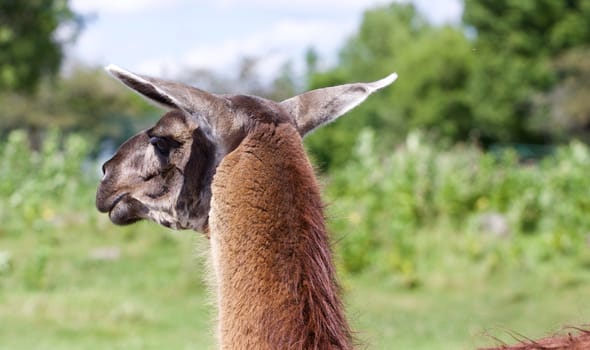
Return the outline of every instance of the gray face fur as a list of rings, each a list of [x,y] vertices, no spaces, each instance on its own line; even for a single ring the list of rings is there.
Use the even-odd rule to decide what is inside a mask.
[[[103,177],[97,190],[96,205],[101,212],[108,212],[112,223],[123,225],[146,219],[154,221],[167,227],[206,231],[211,197],[211,184],[217,166],[224,156],[236,148],[246,135],[260,123],[291,123],[302,137],[318,126],[330,122],[362,102],[372,93],[392,83],[398,77],[395,73],[381,80],[371,83],[360,83],[343,85],[310,91],[279,103],[252,96],[228,96],[216,95],[179,83],[137,75],[111,65],[106,69],[116,78],[136,92],[171,111],[164,115],[155,126],[134,136],[123,144],[112,158],[103,165]]]
[[[141,219],[149,219],[165,226],[177,229],[185,229],[189,228],[201,231],[205,228],[209,209],[211,179],[214,171],[215,153],[213,145],[190,118],[178,111],[171,111],[162,117],[153,128],[141,132],[124,143],[113,157],[103,165],[104,175],[97,192],[96,203],[100,211],[109,213],[110,219],[116,224],[129,224]]]

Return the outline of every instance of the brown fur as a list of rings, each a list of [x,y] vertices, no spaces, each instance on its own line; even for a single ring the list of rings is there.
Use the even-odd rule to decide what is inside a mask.
[[[298,132],[289,124],[262,123],[242,141],[237,149],[225,157],[218,167],[212,186],[213,197],[210,224],[213,253],[213,264],[217,274],[221,348],[226,349],[351,349],[351,333],[345,319],[334,270],[325,226],[319,189],[311,166],[304,152]]]
[[[590,349],[590,330],[581,329],[577,329],[577,334],[568,333],[567,335],[555,335],[537,340],[525,339],[518,344],[514,345],[502,345],[497,347],[482,349],[480,350],[586,350]]]

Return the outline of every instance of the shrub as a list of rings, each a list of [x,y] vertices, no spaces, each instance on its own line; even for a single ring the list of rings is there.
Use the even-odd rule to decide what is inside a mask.
[[[380,155],[375,152],[373,132],[366,130],[361,134],[352,159],[345,168],[333,170],[328,176],[327,195],[332,217],[332,230],[344,236],[338,243],[342,267],[349,272],[358,272],[372,265],[388,271],[411,277],[418,263],[416,253],[420,239],[416,236],[442,230],[448,232],[449,238],[460,237],[457,241],[479,240],[481,245],[485,239],[480,223],[483,215],[493,213],[506,220],[510,233],[509,244],[500,252],[515,259],[525,259],[524,253],[515,253],[514,247],[519,237],[532,236],[543,251],[534,256],[553,257],[587,249],[584,241],[590,233],[590,161],[589,147],[576,141],[560,147],[553,154],[534,164],[521,164],[515,151],[507,150],[500,154],[483,152],[474,146],[458,145],[443,151],[436,145],[425,142],[423,134],[416,132],[409,135],[405,143],[388,154]],[[465,245],[460,249],[473,250]]]
[[[62,226],[82,215],[93,205],[94,182],[97,173],[88,160],[89,144],[79,135],[70,135],[63,138],[58,130],[48,131],[39,151],[34,151],[29,146],[25,131],[17,130],[11,132],[1,146],[0,165],[3,170],[0,174],[0,219],[3,223],[2,230],[18,234],[44,230],[52,226]]]

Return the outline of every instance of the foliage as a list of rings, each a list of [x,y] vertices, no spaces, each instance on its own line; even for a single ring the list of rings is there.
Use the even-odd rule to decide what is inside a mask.
[[[324,71],[309,69],[309,87],[314,88],[355,81],[365,81],[382,77],[396,70],[400,77],[393,86],[380,92],[340,121],[309,137],[307,144],[322,166],[327,168],[343,166],[350,153],[358,130],[368,126],[376,132],[377,144],[390,148],[401,142],[411,130],[422,129],[434,140],[453,143],[477,140],[486,147],[499,143],[523,143],[544,144],[576,138],[589,139],[590,108],[585,97],[588,90],[588,44],[590,40],[590,7],[588,1],[528,1],[510,0],[494,1],[466,0],[462,25],[433,26],[410,4],[395,3],[366,11],[359,30],[342,48],[339,61],[335,67]]]
[[[85,163],[90,146],[86,140],[78,135],[71,135],[64,139],[62,144],[60,133],[55,130],[48,133],[39,152],[30,150],[25,132],[17,130],[10,133],[1,148],[0,159],[0,167],[5,170],[0,173],[0,219],[3,223],[0,234],[22,234],[45,231],[50,226],[64,227],[70,224],[70,220],[83,220],[84,213],[70,213],[71,208],[88,207],[83,204],[93,197],[92,185],[98,174],[98,170]]]
[[[315,88],[354,81],[364,81],[381,78],[394,71],[398,72],[400,78],[394,85],[377,94],[337,123],[317,132],[308,139],[307,144],[320,163],[328,166],[342,165],[348,157],[359,129],[368,126],[378,131],[379,144],[389,148],[402,141],[409,131],[418,128],[432,131],[433,135],[443,139],[460,140],[468,138],[473,125],[471,118],[471,108],[467,101],[466,89],[472,65],[471,45],[460,29],[447,26],[440,28],[431,26],[413,5],[395,3],[385,7],[379,7],[366,12],[358,33],[352,37],[342,50],[338,67],[328,71],[311,74],[310,87]]]
[[[590,12],[590,4],[584,0],[577,0],[558,2],[547,0],[528,1],[510,0],[487,1],[477,0],[465,0],[465,5],[463,18],[466,24],[473,27],[477,32],[477,42],[479,47],[488,47],[503,53],[511,53],[521,56],[531,58],[540,54],[552,56],[570,48],[588,43],[590,36],[590,28],[587,23]]]
[[[7,92],[0,95],[0,130],[27,129],[28,137],[34,148],[38,148],[43,132],[48,129],[57,128],[64,134],[75,132],[83,135],[93,144],[106,139],[120,143],[140,129],[145,127],[162,113],[151,106],[138,96],[131,93],[100,69],[79,66],[74,68],[65,76],[57,82],[43,81],[34,97],[16,92]]]
[[[292,62],[288,61],[284,62],[276,71],[269,71],[269,67],[266,66],[265,58],[258,56],[248,56],[242,58],[239,64],[235,76],[216,72],[205,69],[190,70],[186,73],[181,74],[174,79],[189,84],[210,92],[224,94],[246,94],[264,97],[276,101],[281,101],[297,94],[300,87],[296,81]]]
[[[81,26],[81,19],[69,9],[68,0],[30,0],[26,1],[10,0],[0,1],[0,90],[17,90],[30,92],[34,90],[41,78],[47,76],[53,76],[58,72],[63,56],[63,45],[74,38]]]
[[[551,66],[559,80],[549,91],[539,96],[534,100],[535,118],[531,120],[531,129],[546,134],[550,134],[560,141],[574,136],[590,144],[590,101],[587,97],[590,93],[590,50],[586,48],[575,48],[560,54],[551,61]]]
[[[587,214],[590,209],[590,149],[578,141],[558,148],[553,155],[536,164],[520,164],[517,154],[510,150],[499,153],[484,153],[472,146],[459,145],[445,151],[425,141],[424,134],[411,132],[404,145],[384,157],[375,152],[374,133],[365,129],[355,150],[355,159],[342,170],[332,172],[327,190],[331,209],[335,216],[347,218],[334,221],[333,230],[347,237],[340,242],[343,268],[352,272],[361,271],[379,261],[378,269],[391,273],[396,273],[408,283],[416,283],[416,267],[420,262],[415,247],[421,239],[419,232],[445,228],[466,244],[449,248],[473,253],[476,259],[488,259],[487,254],[501,254],[503,261],[513,262],[550,260],[564,255],[582,257],[588,255],[587,240],[590,236],[590,220]],[[507,227],[502,233],[486,227],[486,218],[492,215],[506,222]],[[495,242],[486,248],[484,244],[490,237],[504,248],[495,252]]]
[[[590,41],[590,4],[587,0],[564,1],[553,1],[549,0],[533,1],[505,0],[492,1],[466,0],[463,19],[466,25],[474,29],[476,34],[475,47],[478,52],[472,82],[469,87],[473,104],[479,107],[473,109],[474,117],[480,127],[479,131],[484,139],[505,141],[524,140],[532,140],[556,136],[551,128],[542,128],[551,115],[542,109],[534,108],[535,98],[545,93],[568,77],[557,75],[550,62],[571,49],[587,46]]]

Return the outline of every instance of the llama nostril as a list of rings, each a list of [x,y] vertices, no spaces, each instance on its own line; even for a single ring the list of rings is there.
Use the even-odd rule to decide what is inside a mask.
[[[102,176],[101,181],[103,181],[107,178],[108,172],[109,174],[108,168],[107,166],[108,162],[106,162],[102,165],[101,170],[102,168]]]

